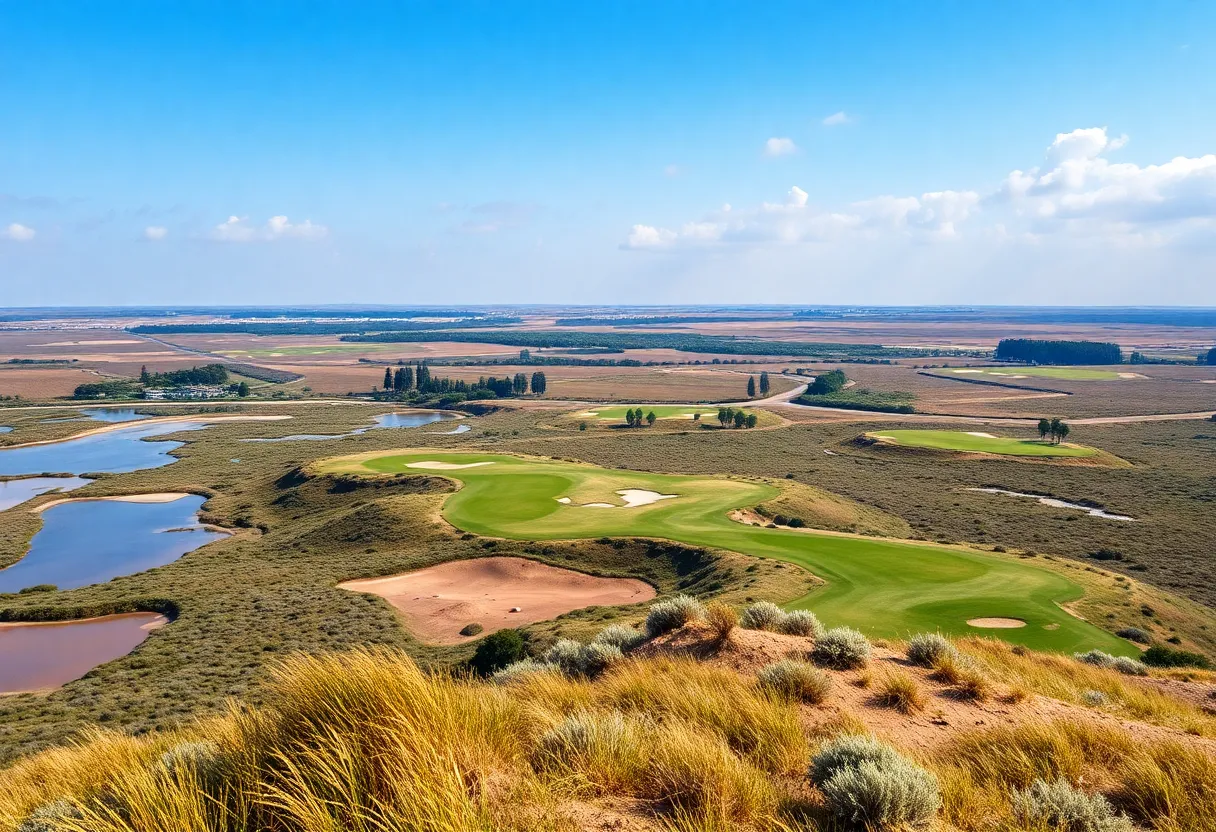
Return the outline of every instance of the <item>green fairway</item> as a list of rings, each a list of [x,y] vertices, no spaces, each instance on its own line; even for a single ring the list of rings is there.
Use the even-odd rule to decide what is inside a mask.
[[[996,380],[1015,380],[1019,378],[1031,377],[1070,380],[1117,380],[1121,378],[1120,373],[1116,371],[1068,367],[1022,367],[1013,366],[996,368],[955,368],[943,370],[940,374],[944,374]]]
[[[762,482],[704,476],[681,476],[606,469],[584,464],[484,453],[414,450],[379,452],[324,460],[315,467],[320,473],[435,474],[456,478],[464,487],[447,498],[442,514],[457,528],[486,536],[533,540],[546,540],[618,536],[663,538],[698,546],[723,548],[754,556],[775,558],[802,566],[828,582],[789,607],[813,609],[828,625],[852,625],[878,637],[904,637],[912,633],[937,630],[954,635],[987,634],[1036,648],[1065,651],[1095,648],[1129,656],[1138,652],[1129,644],[1064,612],[1059,605],[1080,598],[1083,589],[1061,576],[1009,559],[953,548],[822,533],[749,526],[729,520],[728,511],[774,498],[779,490]],[[585,503],[624,504],[618,490],[642,489],[676,497],[637,507],[592,508]],[[1017,629],[976,629],[967,620],[988,617],[1017,618],[1028,625]]]
[[[639,407],[646,413],[654,412],[658,419],[692,419],[695,414],[712,415],[715,419],[719,408],[714,407],[679,405],[643,405],[633,404],[626,405],[599,407],[589,409],[572,415],[579,417],[594,418],[609,421],[625,421],[625,414],[627,410],[632,410]]]
[[[989,436],[980,431],[972,432],[937,430],[906,429],[876,431],[866,434],[870,438],[901,446],[963,452],[977,452],[1004,455],[1052,457],[1093,457],[1099,452],[1093,448],[1067,444],[1054,445],[1037,439],[1024,439]]]

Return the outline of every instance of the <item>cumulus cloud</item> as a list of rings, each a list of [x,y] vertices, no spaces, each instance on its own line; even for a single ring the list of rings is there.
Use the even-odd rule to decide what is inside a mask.
[[[214,227],[208,236],[213,240],[221,242],[247,243],[256,242],[271,242],[279,240],[317,240],[326,237],[330,231],[326,226],[313,223],[307,219],[299,223],[292,223],[285,215],[271,217],[264,225],[256,225],[249,222],[247,217],[230,216],[226,221]]]
[[[769,139],[765,142],[764,151],[764,155],[771,158],[775,158],[790,155],[796,152],[797,148],[792,139],[785,137],[774,137]]]
[[[157,241],[164,240],[168,235],[168,229],[162,226],[149,226],[144,229],[143,238],[149,241]]]
[[[839,111],[822,119],[822,125],[830,127],[846,125],[852,123],[853,118],[843,111]]]
[[[1149,165],[1112,161],[1108,156],[1128,144],[1127,136],[1111,136],[1104,126],[1059,133],[1047,148],[1042,166],[1013,170],[1000,183],[983,190],[934,190],[915,195],[880,195],[833,208],[816,206],[808,192],[794,185],[780,202],[764,202],[751,210],[715,211],[675,228],[635,224],[623,248],[674,248],[737,243],[770,243],[901,240],[928,243],[955,240],[969,233],[984,240],[1028,242],[1047,234],[1102,237],[1121,245],[1158,245],[1174,240],[1194,241],[1199,233],[1216,240],[1216,154],[1180,158]]]
[[[0,237],[17,242],[26,242],[32,240],[36,235],[36,231],[32,228],[19,223],[12,223],[0,231]]]

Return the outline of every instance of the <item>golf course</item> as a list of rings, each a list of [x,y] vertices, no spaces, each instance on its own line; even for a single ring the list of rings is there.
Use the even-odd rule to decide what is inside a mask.
[[[311,467],[316,474],[396,475],[414,473],[451,477],[462,486],[445,500],[442,514],[455,528],[483,536],[527,540],[553,540],[607,537],[652,537],[780,560],[803,567],[824,580],[826,584],[786,605],[791,609],[811,609],[829,626],[850,625],[877,637],[905,637],[916,632],[935,631],[956,635],[989,634],[1034,648],[1062,651],[1098,649],[1121,655],[1135,655],[1135,647],[1065,612],[1060,605],[1080,598],[1082,588],[1059,575],[1004,557],[951,547],[829,533],[745,525],[729,519],[729,511],[755,505],[778,495],[778,489],[761,481],[707,476],[670,475],[608,469],[585,464],[479,452],[452,452],[434,449],[383,451],[320,460]]]
[[[907,447],[959,452],[1020,456],[1085,458],[1097,456],[1100,452],[1094,448],[1066,443],[1055,444],[1042,440],[995,436],[984,432],[974,432],[939,430],[903,429],[899,430],[886,430],[867,433],[867,437],[882,443]]]

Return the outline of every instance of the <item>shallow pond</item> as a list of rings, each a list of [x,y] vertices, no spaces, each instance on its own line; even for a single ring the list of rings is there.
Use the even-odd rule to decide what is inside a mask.
[[[45,424],[66,422],[95,421],[109,423],[117,423],[140,420],[150,418],[149,414],[141,414],[130,408],[97,408],[95,409],[83,409],[77,412],[81,415],[66,417],[44,419],[40,421]]]
[[[12,432],[13,428],[9,426],[0,426],[0,433],[7,433]]]
[[[1064,508],[1084,511],[1091,516],[1110,520],[1136,522],[1134,517],[1108,513],[1101,509],[1045,496],[995,488],[970,488],[967,490],[987,493],[1034,499],[1043,505],[1055,508]]]
[[[25,557],[0,573],[0,592],[12,593],[31,586],[51,584],[63,590],[99,583],[173,562],[185,554],[226,535],[205,529],[198,523],[197,513],[206,499],[198,495],[189,495],[167,502],[131,502],[112,500],[68,502],[48,508],[42,514],[44,527],[35,534]]]
[[[81,474],[91,472],[121,473],[164,466],[177,461],[169,453],[184,443],[173,441],[144,442],[145,438],[201,429],[206,425],[201,422],[161,422],[124,428],[63,441],[23,447],[0,449],[0,476],[47,473],[64,473]]]
[[[347,433],[334,435],[308,434],[299,434],[282,437],[244,439],[245,442],[276,442],[310,440],[329,440],[361,435],[369,431],[384,428],[410,428],[459,418],[456,414],[432,411],[420,412],[392,413],[374,416],[376,424],[369,426],[355,429]],[[451,433],[463,432],[458,429]]]
[[[154,613],[130,613],[77,621],[44,623],[0,623],[0,694],[28,692],[52,689],[84,676],[96,666],[127,654],[145,640],[152,630],[168,622],[165,617]]]
[[[93,480],[76,477],[30,477],[25,479],[0,481],[0,511],[7,510],[39,495],[58,490],[64,492],[74,490],[88,484]]]

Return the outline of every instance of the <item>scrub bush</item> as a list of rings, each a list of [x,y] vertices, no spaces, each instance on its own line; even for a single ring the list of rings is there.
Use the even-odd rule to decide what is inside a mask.
[[[1092,650],[1084,653],[1075,653],[1073,657],[1078,661],[1094,666],[1102,668],[1109,668],[1113,666],[1115,657],[1100,650]]]
[[[793,660],[784,660],[764,667],[758,674],[758,683],[763,688],[786,698],[795,699],[813,704],[820,704],[826,699],[832,684],[831,680],[827,675],[805,662]]]
[[[909,641],[906,652],[907,659],[915,665],[928,668],[935,667],[944,657],[957,658],[957,652],[952,644],[944,637],[935,633],[923,633],[913,636]]]
[[[1121,674],[1135,676],[1148,676],[1148,667],[1143,663],[1134,659],[1120,656],[1115,658],[1112,663],[1112,667]]]
[[[869,642],[863,634],[851,628],[840,627],[829,630],[817,639],[811,654],[812,659],[818,664],[837,669],[852,669],[864,666],[868,661],[871,648]]]
[[[646,640],[646,635],[628,626],[620,624],[614,624],[606,628],[594,637],[593,643],[617,647],[621,652],[626,652]]]
[[[82,818],[80,811],[71,803],[63,799],[59,799],[41,806],[34,810],[18,827],[17,832],[60,832],[65,828],[64,821],[78,820]]]
[[[806,610],[799,610],[784,614],[783,618],[779,624],[779,632],[789,635],[818,637],[824,632],[824,628],[814,613]]]
[[[644,626],[648,637],[653,638],[679,628],[692,621],[704,619],[706,612],[704,606],[696,599],[687,595],[679,595],[660,601],[651,606],[647,615]]]
[[[740,626],[746,629],[755,630],[777,631],[785,615],[779,606],[769,601],[761,601],[749,605],[743,612],[740,618]]]
[[[535,673],[553,672],[558,669],[553,665],[543,662],[539,662],[531,658],[527,658],[499,669],[492,674],[492,681],[498,684],[509,684],[523,679]]]
[[[870,762],[882,766],[894,763],[902,759],[898,752],[890,746],[867,735],[853,734],[839,737],[824,744],[813,757],[809,773],[811,781],[820,787],[844,768],[859,766],[862,762]]]
[[[895,760],[881,765],[870,761],[841,769],[821,787],[827,806],[838,816],[854,824],[877,830],[928,825],[933,820],[942,804],[937,780],[931,773],[900,756]]]
[[[1043,826],[1059,832],[1132,832],[1133,826],[1126,816],[1117,813],[1109,802],[1101,795],[1089,795],[1073,787],[1068,781],[1061,778],[1053,782],[1037,779],[1027,790],[1013,790],[1012,805],[1015,817],[1027,825]]]

